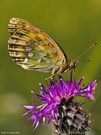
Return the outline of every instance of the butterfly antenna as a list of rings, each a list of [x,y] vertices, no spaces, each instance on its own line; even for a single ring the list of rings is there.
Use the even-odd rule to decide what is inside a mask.
[[[97,44],[97,41],[95,42],[86,50],[80,55],[75,59],[77,60],[78,59],[87,52],[93,47]]]

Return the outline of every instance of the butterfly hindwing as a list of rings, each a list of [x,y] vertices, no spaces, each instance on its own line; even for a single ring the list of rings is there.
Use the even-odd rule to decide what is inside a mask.
[[[37,26],[30,23],[22,19],[16,18],[12,18],[9,23],[8,28],[9,26],[9,32],[11,36],[8,42],[9,46],[8,47],[10,55],[15,62],[19,65],[26,69],[32,70],[36,70],[44,72],[51,72],[55,65],[56,66],[61,66],[64,60],[64,63],[66,60],[64,52],[62,50],[56,43],[52,38],[39,28]]]

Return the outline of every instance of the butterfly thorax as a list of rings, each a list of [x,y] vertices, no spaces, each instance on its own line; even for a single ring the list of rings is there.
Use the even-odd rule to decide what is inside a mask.
[[[79,62],[73,59],[67,59],[67,61],[60,66],[55,66],[52,72],[52,74],[58,74],[69,71],[70,70],[75,69],[76,65],[77,66],[78,63]]]

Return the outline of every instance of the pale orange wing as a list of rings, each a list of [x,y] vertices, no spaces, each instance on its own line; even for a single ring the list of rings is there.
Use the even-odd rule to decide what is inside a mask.
[[[55,66],[59,67],[63,66],[61,65],[66,62],[66,56],[63,51],[53,39],[42,30],[35,25],[34,25],[30,23],[25,20],[18,18],[13,18],[9,20],[8,29],[11,36],[9,40],[8,41],[8,47],[9,53],[13,60],[15,62],[19,65],[25,69],[32,70],[37,70],[43,72],[48,72],[52,71]]]

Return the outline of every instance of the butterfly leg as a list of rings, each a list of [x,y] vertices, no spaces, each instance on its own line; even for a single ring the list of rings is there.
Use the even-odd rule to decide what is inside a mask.
[[[74,70],[70,70],[69,68],[68,73],[68,80],[71,80],[72,81],[74,74]]]
[[[75,69],[73,69],[73,79],[75,79],[76,74],[75,73]]]
[[[48,81],[49,79],[54,77],[55,75],[54,74],[50,76],[45,79],[47,85],[48,87]]]
[[[45,78],[46,84],[48,79],[49,81],[49,79],[54,77],[55,76],[59,74],[58,69],[59,71],[59,67],[58,66],[54,66],[53,70],[52,71],[52,75],[48,77],[46,79]]]
[[[70,78],[71,82],[73,78],[73,73],[71,69],[70,71]]]
[[[45,81],[50,80],[48,79],[52,78],[57,74],[54,74],[50,76],[45,79]]]
[[[72,78],[71,71],[72,70],[68,69],[68,80],[71,80]]]
[[[72,80],[71,81],[74,79],[75,79],[75,69],[71,69],[73,70],[68,70],[68,80]]]

